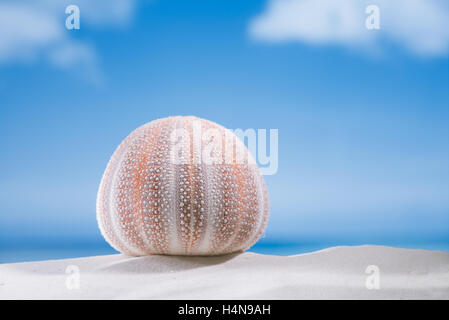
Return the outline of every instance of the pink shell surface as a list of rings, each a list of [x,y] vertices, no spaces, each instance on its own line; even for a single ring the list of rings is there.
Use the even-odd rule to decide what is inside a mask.
[[[101,182],[97,198],[97,218],[100,230],[108,243],[117,250],[123,253],[136,256],[154,254],[183,255],[216,255],[245,250],[254,244],[264,232],[269,217],[269,200],[264,180],[255,162],[242,142],[229,130],[213,122],[195,117],[176,116],[152,121],[133,131],[118,147],[109,162]],[[199,126],[202,133],[213,132],[209,135],[196,137],[194,132]],[[204,154],[212,155],[214,161],[203,161]],[[249,161],[238,161],[236,154],[244,155]]]

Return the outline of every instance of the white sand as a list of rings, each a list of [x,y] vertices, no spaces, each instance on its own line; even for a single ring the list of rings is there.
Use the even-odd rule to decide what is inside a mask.
[[[412,250],[378,246],[359,246],[357,247],[336,247],[312,253],[286,257],[247,253],[216,257],[187,257],[165,256],[130,257],[122,255],[112,255],[73,259],[9,264],[0,264],[0,299],[266,299],[449,299],[449,253],[442,251]],[[380,289],[367,289],[365,282],[369,276],[365,271],[368,265],[376,265],[379,269]],[[66,283],[76,286],[76,276],[66,274],[66,268],[72,264],[79,268],[79,289],[68,289]]]

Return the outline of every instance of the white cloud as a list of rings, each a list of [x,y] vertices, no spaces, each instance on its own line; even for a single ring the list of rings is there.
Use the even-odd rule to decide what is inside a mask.
[[[393,43],[404,47],[414,53],[422,55],[446,55],[449,51],[449,3],[445,0],[270,0],[266,9],[263,13],[251,21],[249,30],[252,37],[259,40],[271,42],[283,42],[296,41],[314,44],[334,44],[368,49],[379,48],[386,43]],[[368,30],[365,26],[365,21],[368,16],[365,12],[367,5],[378,5],[380,12],[380,30]]]
[[[3,1],[0,5],[0,66],[9,62],[36,61],[40,58],[47,59],[52,64],[57,67],[66,69],[73,68],[88,74],[90,79],[97,82],[100,76],[97,64],[97,55],[94,46],[79,40],[75,41],[73,36],[77,31],[66,30],[65,23],[66,16],[65,8],[72,3],[80,7],[81,27],[94,28],[122,27],[129,23],[135,10],[136,0],[63,0],[59,1],[49,0],[26,0],[24,1]]]
[[[63,31],[58,26],[57,22],[52,16],[45,12],[34,10],[28,7],[21,5],[13,5],[2,3],[0,6],[0,61],[18,59],[34,56],[37,50],[44,48],[50,44],[63,38]]]

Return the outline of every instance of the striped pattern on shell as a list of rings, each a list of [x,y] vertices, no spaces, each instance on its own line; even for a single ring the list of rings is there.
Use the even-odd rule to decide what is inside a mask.
[[[269,200],[264,180],[254,160],[245,146],[230,130],[210,121],[193,117],[176,116],[152,121],[133,131],[118,147],[109,162],[101,182],[97,198],[97,218],[100,230],[108,243],[117,250],[123,253],[136,256],[154,254],[183,255],[216,255],[245,250],[254,244],[262,235],[267,223],[269,212]],[[205,132],[212,131],[216,137],[195,137],[195,131],[198,126]],[[247,157],[248,161],[242,162],[235,156],[228,160],[229,150]],[[216,162],[201,161],[203,153],[213,155]],[[210,141],[221,142],[221,146]],[[180,156],[176,162],[174,155]]]

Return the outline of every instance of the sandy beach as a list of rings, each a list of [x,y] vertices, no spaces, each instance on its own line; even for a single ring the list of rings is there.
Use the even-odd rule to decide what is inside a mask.
[[[72,259],[6,264],[0,265],[0,299],[449,299],[449,253],[444,251],[415,250],[378,246],[359,246],[355,247],[335,247],[311,253],[291,256],[279,256],[244,253],[213,257],[152,256],[140,257],[131,257],[120,254]]]

